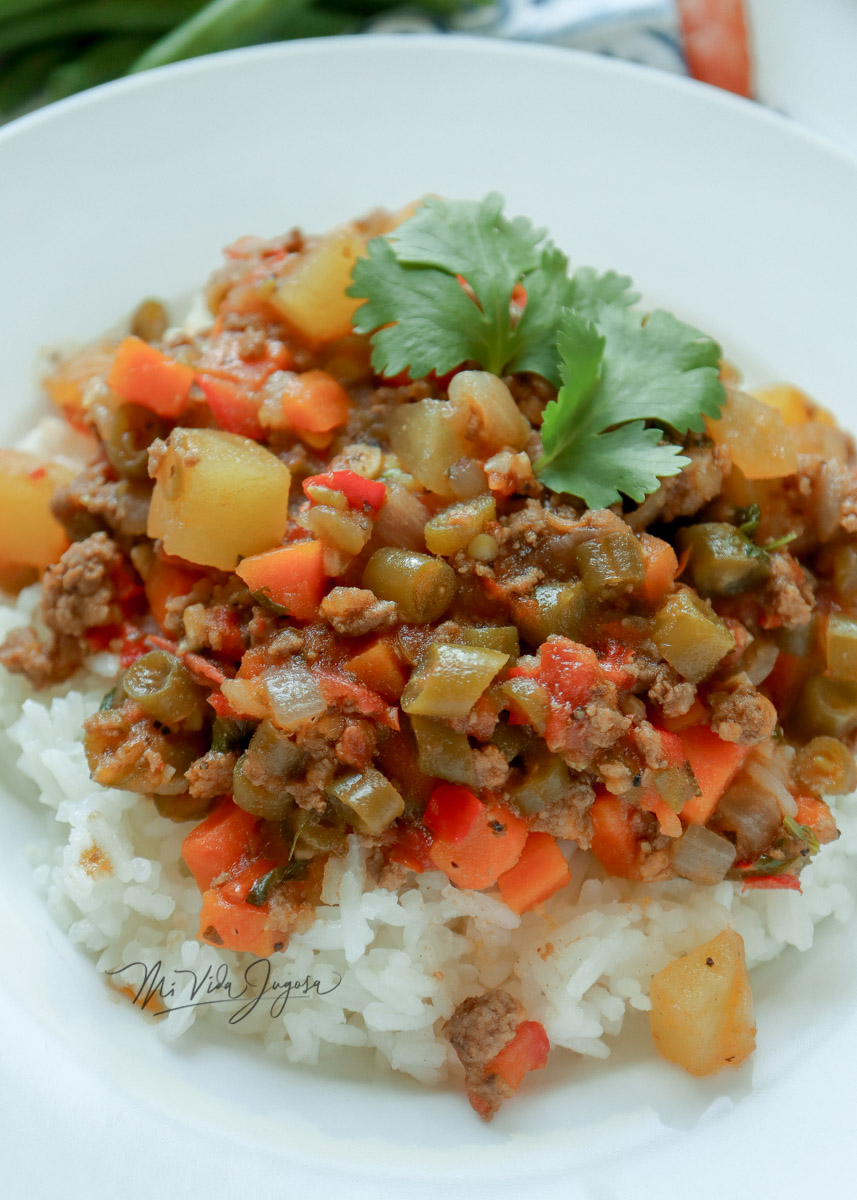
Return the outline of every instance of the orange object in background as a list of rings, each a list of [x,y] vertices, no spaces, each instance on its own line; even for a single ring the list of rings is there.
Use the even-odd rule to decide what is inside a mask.
[[[743,0],[676,0],[684,52],[690,74],[696,79],[748,98],[753,96],[752,68],[749,45],[748,24]]]

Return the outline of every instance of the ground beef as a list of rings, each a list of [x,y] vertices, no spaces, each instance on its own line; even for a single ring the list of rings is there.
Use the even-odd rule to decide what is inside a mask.
[[[664,479],[657,491],[648,496],[639,507],[626,515],[627,522],[637,532],[645,529],[656,520],[667,522],[679,517],[692,516],[720,492],[724,476],[732,468],[728,452],[723,447],[705,446],[689,446],[682,452],[692,461],[679,474]]]
[[[321,617],[329,622],[340,636],[358,637],[376,631],[389,628],[398,623],[399,614],[396,602],[377,599],[373,592],[367,589],[354,587],[334,587],[322,600],[319,611]]]
[[[632,735],[635,744],[642,756],[646,766],[654,770],[664,769],[669,765],[663,750],[663,743],[659,732],[648,721],[644,720],[633,726]]]
[[[711,712],[711,728],[725,741],[750,746],[764,741],[771,737],[777,724],[777,710],[772,702],[756,690],[745,677],[733,691],[716,691],[710,695],[708,701]]]
[[[186,610],[192,606],[205,603],[210,599],[212,591],[212,581],[205,578],[196,581],[189,592],[183,595],[170,597],[166,602],[163,629],[167,635],[176,638],[181,638],[186,636],[184,617]]]
[[[692,706],[697,694],[696,686],[682,678],[669,664],[662,660],[655,643],[647,638],[635,648],[633,658],[624,666],[634,681],[634,690],[638,692],[645,691],[649,699],[660,707],[666,717],[683,716]]]
[[[79,637],[91,628],[113,624],[121,619],[122,613],[116,601],[114,579],[123,562],[115,543],[102,531],[70,546],[56,563],[46,568],[42,594],[42,613],[45,624],[56,633]]]
[[[119,708],[99,711],[84,722],[85,748],[93,780],[99,784],[145,794],[172,795],[184,793],[187,789],[185,778],[171,761],[170,743],[140,706],[128,701]]]
[[[631,726],[631,718],[619,712],[616,687],[611,681],[596,684],[592,690],[590,700],[584,705],[569,712],[565,720],[549,720],[545,735],[545,741],[550,751],[561,754],[572,769],[581,770],[588,767],[601,750],[609,749]]]
[[[82,540],[98,530],[109,530],[121,536],[132,538],[145,536],[152,486],[144,482],[111,479],[111,468],[105,462],[95,462],[54,494],[51,505],[52,511],[73,540]]]
[[[484,466],[490,490],[499,496],[524,495],[535,496],[543,490],[541,485],[534,476],[530,459],[525,452],[515,452],[511,450],[504,450],[494,455],[485,462]]]
[[[795,558],[787,550],[770,555],[771,573],[761,602],[765,613],[761,622],[765,626],[765,617],[770,610],[778,619],[777,623],[788,629],[794,629],[806,626],[811,618],[815,602],[812,584],[806,572]]]
[[[548,833],[557,838],[574,841],[584,850],[590,848],[592,839],[592,824],[590,812],[595,796],[594,790],[584,778],[573,779],[568,794],[541,809],[532,821],[532,829]]]
[[[518,1026],[526,1017],[522,1005],[505,990],[494,989],[481,995],[467,998],[458,1005],[442,1030],[462,1063],[465,1073],[465,1085],[474,1107],[485,1120],[490,1120],[505,1099],[512,1095],[512,1089],[502,1080],[487,1069],[487,1065],[513,1038]]]
[[[210,800],[226,794],[231,794],[233,786],[233,772],[238,756],[235,752],[220,752],[212,750],[193,763],[186,773],[186,778],[190,795],[201,800]]]
[[[65,635],[52,633],[46,641],[41,641],[32,626],[12,630],[0,646],[0,664],[10,673],[24,675],[34,688],[38,689],[58,684],[70,678],[82,663],[82,652],[78,639]]]
[[[497,791],[504,787],[509,775],[509,766],[504,756],[496,746],[489,745],[474,751],[473,756],[477,788],[492,791]]]
[[[371,722],[357,719],[350,719],[335,745],[335,753],[340,762],[357,770],[364,771],[371,763],[377,744],[376,728]]]

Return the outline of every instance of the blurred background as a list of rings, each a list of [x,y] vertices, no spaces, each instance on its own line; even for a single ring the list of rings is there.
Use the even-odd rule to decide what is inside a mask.
[[[708,84],[741,94],[783,112],[857,154],[857,74],[853,67],[857,41],[857,0],[413,0],[155,0],[0,0],[0,122],[123,75],[213,52],[272,41],[353,33],[394,32],[415,36],[428,32],[536,41],[630,59],[658,69],[688,74]]]

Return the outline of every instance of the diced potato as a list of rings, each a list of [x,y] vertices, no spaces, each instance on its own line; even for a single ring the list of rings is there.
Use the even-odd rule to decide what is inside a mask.
[[[294,329],[312,344],[320,344],[343,338],[351,333],[353,313],[361,302],[346,296],[346,289],[350,286],[353,267],[358,257],[365,255],[365,241],[352,230],[342,229],[333,232],[306,252],[280,282],[272,298],[273,304]]]
[[[496,519],[496,503],[493,496],[484,494],[471,500],[452,505],[432,517],[425,526],[425,539],[428,550],[433,554],[450,557],[467,548],[474,537],[481,533],[488,522]]]
[[[149,538],[162,538],[165,552],[191,562],[228,571],[234,569],[240,558],[260,553],[279,545],[287,526],[290,471],[274,454],[250,439],[218,430],[175,428],[170,435],[165,452],[158,465],[147,530]]]
[[[793,439],[780,411],[749,394],[734,388],[727,388],[727,401],[718,420],[706,420],[709,435],[715,443],[727,445],[733,462],[749,480],[778,478],[794,473],[797,468],[797,455]]]
[[[389,432],[392,449],[406,470],[422,485],[438,495],[455,498],[457,494],[450,477],[451,468],[463,458],[471,456],[473,447],[466,434],[466,415],[447,401],[427,399],[401,406],[389,418]]]
[[[671,963],[652,978],[650,1025],[655,1045],[664,1057],[682,1066],[693,1075],[702,1076],[714,1073],[727,1065],[739,1067],[755,1049],[755,1027],[752,996],[745,959],[743,939],[735,931],[727,930],[704,945]]]
[[[519,408],[506,384],[495,375],[484,371],[460,371],[450,382],[448,392],[451,403],[466,415],[469,428],[473,429],[473,435],[487,451],[497,451],[504,448],[523,449],[532,431],[530,424]]]
[[[58,559],[70,543],[65,531],[50,511],[50,503],[55,490],[70,481],[73,471],[53,462],[44,463],[34,455],[14,450],[0,450],[0,561],[0,567],[6,572],[9,568],[28,567],[41,570]]]
[[[116,347],[115,342],[104,341],[86,347],[64,359],[42,382],[51,400],[58,407],[70,413],[84,408],[84,397],[87,385],[95,378],[106,379],[114,362]]]

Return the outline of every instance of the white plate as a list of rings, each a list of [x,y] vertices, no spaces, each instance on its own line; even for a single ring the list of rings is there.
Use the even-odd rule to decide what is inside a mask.
[[[395,206],[426,190],[474,198],[500,188],[510,208],[546,225],[575,262],[628,271],[645,293],[721,338],[728,356],[754,375],[796,380],[853,424],[857,168],[851,160],[758,108],[694,84],[571,52],[443,39],[343,39],[238,52],[135,78],[40,112],[0,132],[0,289],[3,337],[0,378],[3,438],[31,419],[33,357],[41,343],[95,335],[147,294],[182,295],[204,278],[224,244],[246,231],[272,235],[297,222],[318,230],[379,203]],[[655,1058],[644,1036],[624,1041],[608,1065],[566,1058],[533,1082],[489,1127],[478,1122],[458,1092],[424,1091],[406,1081],[362,1078],[358,1066],[343,1078],[269,1064],[245,1045],[165,1045],[130,1006],[111,1003],[101,980],[50,923],[31,884],[23,845],[41,827],[38,815],[13,799],[4,800],[0,880],[0,1067],[5,1195],[74,1197],[244,1194],[434,1197],[449,1188],[473,1196],[647,1197],[746,1195],[771,1187],[817,1186],[820,1172],[830,1194],[846,1195],[857,1040],[854,928],[824,927],[811,954],[789,954],[755,976],[760,1045],[751,1068],[697,1082]]]

